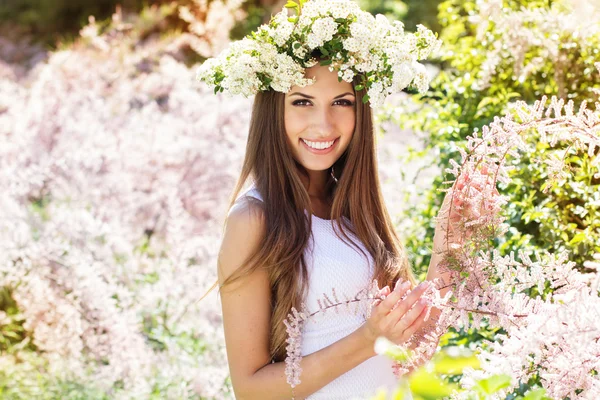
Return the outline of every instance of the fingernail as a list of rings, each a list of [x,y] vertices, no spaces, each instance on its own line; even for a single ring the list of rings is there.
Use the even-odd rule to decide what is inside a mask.
[[[404,281],[400,287],[400,290],[405,290],[409,288],[410,286],[410,282],[408,281]]]
[[[395,285],[394,290],[398,290],[399,286],[400,288],[401,281],[402,280],[398,279]]]

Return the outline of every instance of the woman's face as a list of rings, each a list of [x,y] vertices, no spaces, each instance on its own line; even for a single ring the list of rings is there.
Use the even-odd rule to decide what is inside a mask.
[[[356,118],[356,111],[354,90],[351,83],[344,81],[338,82],[337,71],[330,72],[327,66],[316,65],[305,70],[305,77],[310,78],[316,77],[315,83],[304,87],[292,86],[291,90],[285,95],[285,128],[287,137],[292,149],[294,158],[308,170],[315,171],[327,170],[335,163],[348,147],[354,131]]]

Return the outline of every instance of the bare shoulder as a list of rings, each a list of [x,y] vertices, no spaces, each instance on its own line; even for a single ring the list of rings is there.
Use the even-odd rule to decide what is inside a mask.
[[[255,270],[222,289],[221,299],[226,347],[233,388],[237,398],[249,397],[248,392],[253,374],[269,362],[269,342],[271,303],[271,296],[269,276],[266,269],[260,265]],[[230,210],[226,220],[225,231],[218,257],[218,272],[220,284],[239,268],[244,267],[249,257],[259,249],[265,235],[265,222],[264,213],[258,200],[237,199],[239,200]]]
[[[227,226],[231,225],[250,224],[254,228],[260,228],[264,223],[264,213],[261,200],[247,196],[237,199],[236,201],[229,211],[227,218]]]
[[[219,279],[221,282],[243,264],[247,257],[257,250],[265,236],[266,224],[264,213],[260,200],[244,197],[237,200],[231,208],[228,213],[225,225],[225,230],[219,253]]]

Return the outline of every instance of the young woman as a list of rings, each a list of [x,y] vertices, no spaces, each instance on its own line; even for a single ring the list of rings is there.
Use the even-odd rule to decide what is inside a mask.
[[[400,91],[416,75],[423,83],[423,73],[413,64],[406,68],[407,53],[402,46],[411,45],[414,52],[423,55],[424,42],[403,40],[402,27],[364,13],[350,0],[315,0],[298,4],[303,13],[292,27],[286,14],[277,14],[274,25],[232,45],[227,57],[206,60],[199,76],[218,90],[228,89],[235,93],[255,93],[245,157],[239,179],[233,192],[218,258],[218,278],[228,359],[233,388],[238,399],[345,399],[370,397],[381,387],[392,390],[398,386],[392,360],[373,351],[376,338],[382,336],[398,344],[406,343],[423,325],[428,306],[420,297],[428,287],[427,282],[417,286],[405,252],[385,207],[378,177],[372,109],[365,95],[370,94],[370,102],[381,100],[369,85],[381,86],[381,82],[366,81],[366,73],[333,70],[326,65],[329,51],[342,51],[335,32],[343,38],[348,60],[382,74],[394,73],[393,79],[384,80]],[[369,288],[373,278],[377,280],[383,300],[356,302],[352,308],[342,307],[306,322],[302,329],[301,383],[290,385],[285,362],[288,352],[288,336],[284,322],[291,310],[305,304],[310,312],[320,310],[322,295],[328,294],[340,299],[352,299]],[[382,69],[376,59],[360,60],[360,54],[372,55],[384,47],[390,31],[388,60],[396,60],[394,66]],[[371,52],[360,52],[370,35],[380,35]],[[298,60],[307,60],[306,55],[326,64],[310,62],[298,77]],[[249,179],[252,186],[240,193]],[[355,37],[348,37],[348,25]],[[431,37],[420,31],[421,39]],[[310,85],[300,78],[313,79]],[[313,48],[307,55],[302,49]]]
[[[295,87],[287,94],[272,91],[257,94],[254,103],[245,160],[234,198],[250,175],[254,185],[235,201],[229,212],[218,260],[218,270],[227,352],[233,387],[238,399],[279,399],[291,397],[285,373],[286,328],[283,321],[293,305],[298,308],[303,291],[309,309],[318,309],[316,299],[336,288],[338,297],[352,297],[376,278],[381,285],[394,289],[384,301],[374,307],[370,317],[365,321],[350,311],[343,315],[332,313],[307,326],[303,334],[302,383],[295,388],[295,398],[344,399],[372,395],[380,385],[392,389],[398,385],[389,358],[374,353],[374,341],[379,336],[385,336],[397,343],[404,343],[420,328],[427,310],[418,299],[427,285],[421,284],[392,311],[392,307],[415,282],[403,249],[384,205],[377,174],[375,141],[371,108],[358,100],[363,93],[355,93],[352,83],[338,81],[336,73],[323,66],[317,65],[306,70],[307,77],[316,77],[316,83],[303,88]],[[334,222],[358,244],[359,252],[336,234]],[[315,246],[310,247],[309,236],[312,232]],[[366,253],[367,257],[362,259],[360,249]]]

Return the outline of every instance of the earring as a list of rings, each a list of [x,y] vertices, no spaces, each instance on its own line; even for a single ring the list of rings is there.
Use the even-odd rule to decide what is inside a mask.
[[[331,171],[331,175],[332,177],[337,184],[338,180],[335,176],[334,172],[334,168],[332,165]]]

